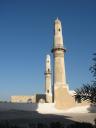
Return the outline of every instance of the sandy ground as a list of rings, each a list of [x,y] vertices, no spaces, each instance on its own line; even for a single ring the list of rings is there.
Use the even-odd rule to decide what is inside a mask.
[[[73,113],[66,113],[50,114],[41,114],[37,112],[27,111],[23,111],[12,110],[8,111],[1,111],[0,114],[0,121],[8,120],[9,121],[12,123],[20,124],[24,124],[24,123],[26,124],[32,122],[30,123],[35,122],[39,122],[48,123],[56,121],[63,122],[65,125],[73,123],[74,121],[81,122],[89,122],[94,124],[94,120],[96,117],[96,113],[77,113],[79,114]]]
[[[55,109],[54,104],[39,104],[34,106],[33,104],[15,104],[7,103],[9,104],[2,103],[4,104],[0,104],[0,122],[1,122],[5,123],[6,121],[13,125],[15,125],[15,124],[20,126],[24,126],[24,128],[25,128],[25,126],[33,125],[33,127],[37,125],[39,123],[43,123],[47,125],[49,125],[53,122],[58,122],[62,123],[65,127],[75,122],[86,122],[94,124],[94,120],[96,117],[96,105],[95,107],[85,106],[76,107],[66,110],[59,110]],[[36,109],[33,109],[34,108]],[[33,111],[34,110],[36,111]]]

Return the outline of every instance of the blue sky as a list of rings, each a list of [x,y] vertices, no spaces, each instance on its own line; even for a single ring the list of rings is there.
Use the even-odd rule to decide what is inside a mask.
[[[92,63],[92,55],[96,50],[96,0],[0,0],[0,100],[10,100],[10,95],[31,95],[35,93],[44,93],[44,78],[45,58],[46,54],[51,54],[52,63],[53,65],[53,57],[51,51],[53,44],[53,27],[54,21],[58,16],[61,21],[63,27],[64,45],[67,49],[65,57],[67,81],[71,90],[80,87],[84,83],[86,83],[90,81],[92,77],[89,71],[89,68]]]

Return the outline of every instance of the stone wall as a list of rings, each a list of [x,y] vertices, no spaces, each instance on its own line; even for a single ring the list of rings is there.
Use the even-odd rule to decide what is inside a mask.
[[[11,102],[14,103],[33,103],[46,102],[46,95],[44,94],[36,94],[32,96],[11,96]]]
[[[34,95],[32,96],[11,96],[11,102],[16,103],[14,102],[19,103],[28,103],[33,102],[31,103],[36,103],[36,96]]]

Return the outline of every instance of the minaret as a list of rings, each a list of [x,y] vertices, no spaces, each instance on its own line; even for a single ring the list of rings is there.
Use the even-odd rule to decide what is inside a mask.
[[[52,49],[54,56],[54,83],[55,87],[61,86],[68,87],[66,83],[65,67],[64,58],[64,53],[66,50],[63,45],[63,39],[62,32],[62,28],[60,20],[58,18],[55,20],[55,24],[54,37],[54,42],[53,51]]]
[[[69,101],[66,100],[70,99],[68,86],[66,82],[65,66],[64,59],[64,54],[66,50],[64,47],[63,43],[62,28],[61,22],[58,18],[55,20],[54,29],[55,27],[54,34],[54,43],[52,51],[53,52],[54,60],[54,71],[53,80],[54,84],[53,82],[54,90],[54,101],[56,105],[57,108],[62,109],[67,107],[65,106],[70,104],[69,103],[67,104],[65,103]]]
[[[46,98],[46,102],[49,102],[47,103],[52,102],[52,98],[51,85],[51,64],[50,55],[47,55],[46,58],[46,60],[45,64],[46,62],[45,67],[45,90]]]

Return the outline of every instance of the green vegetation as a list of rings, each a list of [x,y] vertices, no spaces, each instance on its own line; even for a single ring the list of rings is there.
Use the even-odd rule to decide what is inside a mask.
[[[93,56],[94,56],[92,60],[93,60],[93,64],[92,65],[89,69],[91,71],[93,78],[93,79],[89,84],[85,84],[79,89],[74,90],[76,91],[76,100],[81,101],[79,100],[83,101],[81,100],[87,100],[91,102],[92,104],[96,104],[96,53],[94,53]]]

